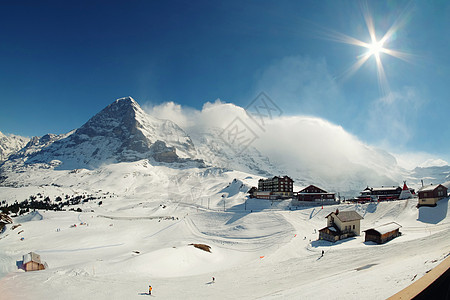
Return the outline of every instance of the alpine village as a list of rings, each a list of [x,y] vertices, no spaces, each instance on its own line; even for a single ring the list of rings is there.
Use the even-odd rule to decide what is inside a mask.
[[[292,207],[306,206],[320,206],[322,210],[324,205],[330,205],[344,203],[361,203],[389,201],[398,201],[418,198],[418,203],[417,208],[423,206],[436,207],[438,201],[449,196],[447,187],[441,184],[433,184],[422,186],[417,192],[413,189],[408,187],[405,180],[402,187],[396,186],[367,187],[361,191],[358,197],[350,199],[341,199],[340,195],[336,200],[336,193],[327,191],[315,185],[310,185],[301,189],[297,192],[294,192],[293,179],[286,175],[263,179],[259,179],[258,183],[258,187],[252,187],[248,192],[250,198],[263,199],[277,201],[291,199],[291,203]],[[341,211],[337,210],[329,214],[325,217],[324,224],[326,226],[319,230],[319,234],[318,239],[333,242],[361,235],[360,228],[360,224],[363,217],[357,212],[353,210],[347,211]],[[364,242],[374,242],[380,244],[385,243],[401,235],[400,229],[402,226],[394,221],[389,223],[365,230],[365,237]]]

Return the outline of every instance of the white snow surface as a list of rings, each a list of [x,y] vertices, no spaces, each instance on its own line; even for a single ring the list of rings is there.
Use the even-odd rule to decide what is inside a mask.
[[[365,204],[343,204],[320,207],[290,207],[290,201],[276,201],[246,198],[246,189],[257,184],[259,177],[247,173],[218,168],[195,168],[151,165],[147,160],[107,165],[95,170],[61,170],[39,169],[13,174],[15,180],[24,183],[19,187],[0,187],[0,196],[9,203],[21,201],[38,192],[53,199],[58,195],[91,193],[103,197],[101,206],[97,200],[71,207],[81,208],[83,212],[67,211],[40,211],[14,218],[14,224],[8,224],[0,237],[0,299],[143,299],[148,291],[148,284],[153,286],[153,295],[161,299],[362,299],[366,298],[385,299],[412,283],[442,261],[450,253],[450,216],[447,198],[438,202],[437,207],[416,207],[417,199]],[[364,218],[361,222],[361,231],[394,221],[400,224],[402,235],[382,245],[364,242],[364,233],[360,236],[335,243],[318,240],[318,230],[326,226],[325,216],[336,210],[355,210]],[[40,255],[42,261],[48,263],[48,269],[27,273],[17,267],[23,255],[32,251]],[[189,244],[205,244],[211,247],[211,252],[204,251]],[[12,225],[22,224],[13,230]],[[323,249],[326,255],[319,258]]]

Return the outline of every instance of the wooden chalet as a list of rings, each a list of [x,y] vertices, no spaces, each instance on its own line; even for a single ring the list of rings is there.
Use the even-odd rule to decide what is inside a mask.
[[[399,230],[402,226],[395,222],[391,222],[377,227],[365,230],[365,242],[372,241],[381,244],[385,243],[401,235],[401,233]]]
[[[327,227],[323,228],[319,230],[319,239],[321,239],[333,242],[350,237],[360,235],[360,220],[364,218],[355,211],[346,211],[340,212],[338,209],[334,212],[333,212],[326,216],[327,220]]]
[[[447,187],[444,186],[440,184],[436,185],[433,185],[425,186],[419,189],[418,191],[418,195],[419,199],[418,206],[436,206],[438,201],[446,197],[447,197],[447,193],[448,191]]]
[[[40,255],[33,252],[31,252],[23,256],[23,260],[22,267],[25,271],[32,271],[43,270],[47,268],[47,263],[41,261]]]
[[[318,201],[323,200],[330,201],[335,201],[335,193],[329,193],[326,191],[314,185],[309,185],[309,186],[299,191],[297,194],[298,201]]]

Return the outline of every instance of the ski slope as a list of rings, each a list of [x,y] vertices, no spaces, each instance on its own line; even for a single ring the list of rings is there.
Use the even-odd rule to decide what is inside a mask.
[[[85,170],[73,175],[61,170],[57,175],[62,187],[48,187],[48,194],[57,194],[66,189],[74,175],[80,184],[79,191],[97,189],[116,193],[114,197],[103,200],[103,206],[91,201],[80,206],[84,212],[67,211],[63,212],[43,211],[14,219],[22,225],[12,231],[10,224],[0,236],[0,295],[5,299],[142,299],[147,293],[149,283],[153,286],[153,295],[161,299],[240,299],[385,299],[412,283],[450,254],[450,217],[448,199],[440,201],[436,208],[416,208],[417,200],[406,200],[363,205],[343,204],[333,206],[293,208],[288,201],[274,202],[267,200],[245,199],[245,186],[254,185],[258,179],[241,172],[213,169],[181,169],[176,171],[133,163],[106,166],[95,173],[96,182],[92,181],[91,171]],[[355,209],[362,215],[361,230],[394,221],[402,225],[401,236],[383,245],[364,243],[364,235],[335,243],[317,241],[318,230],[326,226],[325,216],[337,208],[341,211]],[[48,270],[25,273],[15,265],[30,251],[38,253],[49,266]],[[37,177],[31,180],[36,184],[18,190],[25,194],[43,189]],[[211,246],[211,253],[192,247],[192,242]],[[1,188],[2,195],[12,198],[13,188]],[[151,183],[152,189],[145,188],[144,179]],[[110,168],[121,169],[109,173]],[[319,258],[323,249],[326,255]],[[173,182],[168,189],[167,182]]]

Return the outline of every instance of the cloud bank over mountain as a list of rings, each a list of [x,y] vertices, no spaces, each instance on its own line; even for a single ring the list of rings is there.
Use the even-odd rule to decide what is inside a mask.
[[[347,190],[360,189],[362,184],[381,185],[398,184],[407,177],[407,171],[404,167],[411,169],[420,164],[432,159],[431,155],[424,156],[422,161],[416,159],[417,164],[413,166],[406,164],[407,160],[402,155],[400,161],[396,159],[396,155],[391,154],[386,151],[362,142],[359,138],[349,133],[342,127],[320,118],[308,116],[285,116],[266,118],[263,127],[259,127],[243,108],[217,99],[214,103],[206,102],[201,110],[183,107],[173,102],[168,102],[155,106],[144,106],[148,113],[158,118],[172,120],[185,130],[189,135],[194,136],[209,132],[222,133],[237,117],[256,134],[256,140],[247,148],[254,148],[263,155],[269,157],[272,163],[296,177],[304,179],[305,184],[310,179],[331,188],[335,187],[343,188]],[[438,158],[433,158],[442,165],[443,161]],[[228,143],[223,143],[221,147],[230,147]]]
[[[226,170],[234,170],[262,177],[287,174],[294,179],[298,188],[312,183],[329,190],[341,191],[348,195],[354,194],[366,186],[397,185],[406,180],[414,187],[423,179],[435,182],[442,182],[442,178],[448,179],[447,161],[425,153],[413,154],[393,154],[363,142],[342,127],[320,118],[308,116],[285,116],[274,107],[268,110],[270,99],[262,97],[245,109],[236,105],[219,100],[205,103],[201,110],[186,108],[172,102],[142,108],[130,96],[117,100],[93,117],[81,127],[64,135],[47,135],[33,140],[4,163],[2,168],[6,178],[16,170],[37,164],[41,167],[68,170],[83,168],[94,169],[105,164],[146,159],[160,163],[167,163],[169,168],[189,167],[185,163],[191,162],[203,167],[217,167]]]

